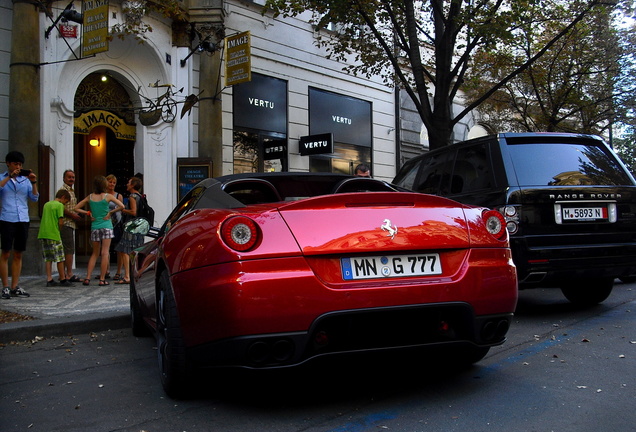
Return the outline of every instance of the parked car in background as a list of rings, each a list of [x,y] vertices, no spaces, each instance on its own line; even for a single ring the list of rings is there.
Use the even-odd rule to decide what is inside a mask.
[[[611,293],[615,278],[626,278],[636,274],[636,188],[634,178],[610,147],[598,136],[549,133],[506,133],[471,140],[426,153],[406,162],[394,179],[394,184],[419,192],[448,197],[463,203],[495,208],[504,216],[511,239],[511,247],[518,274],[520,289],[536,287],[559,287],[571,302],[587,305],[596,304],[606,299]]]
[[[289,173],[253,173],[207,179],[195,186],[180,202],[151,241],[132,255],[131,316],[134,334],[139,335],[150,328],[156,336],[162,383],[169,396],[183,396],[196,369],[232,367],[255,369],[291,367],[322,357],[394,350],[404,356],[407,350],[432,346],[461,364],[479,361],[491,347],[503,343],[517,302],[517,281],[503,216],[494,210],[464,205],[442,197],[399,191],[384,181],[331,174]]]

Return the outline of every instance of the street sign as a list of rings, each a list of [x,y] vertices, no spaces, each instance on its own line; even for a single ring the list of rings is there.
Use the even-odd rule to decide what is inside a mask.
[[[225,78],[226,86],[247,82],[251,80],[251,41],[250,32],[249,31],[225,38]]]
[[[84,0],[83,5],[82,45],[82,57],[86,57],[94,55],[98,53],[108,51],[109,47],[108,37],[109,27],[108,17],[109,11],[109,0]]]

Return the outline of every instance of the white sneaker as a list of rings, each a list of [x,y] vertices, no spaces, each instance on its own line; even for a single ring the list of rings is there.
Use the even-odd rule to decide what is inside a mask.
[[[10,295],[14,297],[30,297],[30,294],[23,290],[21,287],[17,286],[16,289],[12,290],[10,290]]]

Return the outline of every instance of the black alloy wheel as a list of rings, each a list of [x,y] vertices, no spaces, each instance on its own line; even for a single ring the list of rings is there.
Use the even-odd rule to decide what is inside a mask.
[[[178,313],[167,271],[163,271],[160,276],[158,284],[157,315],[157,330],[156,334],[158,358],[162,385],[167,395],[173,398],[184,398],[189,387],[190,370],[186,357],[185,346],[181,331]]]
[[[141,337],[148,336],[151,334],[148,328],[144,323],[134,283],[131,277],[130,286],[130,315],[132,332],[135,337]]]

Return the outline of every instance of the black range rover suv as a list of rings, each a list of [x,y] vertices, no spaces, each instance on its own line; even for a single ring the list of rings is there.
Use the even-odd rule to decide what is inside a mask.
[[[419,192],[445,196],[464,203],[496,208],[504,215],[510,235],[513,259],[517,267],[520,289],[536,287],[559,287],[570,302],[588,305],[603,302],[611,292],[615,278],[626,278],[636,274],[636,182],[619,158],[599,137],[590,135],[543,133],[506,133],[467,141],[423,154],[406,162],[392,183]]]

